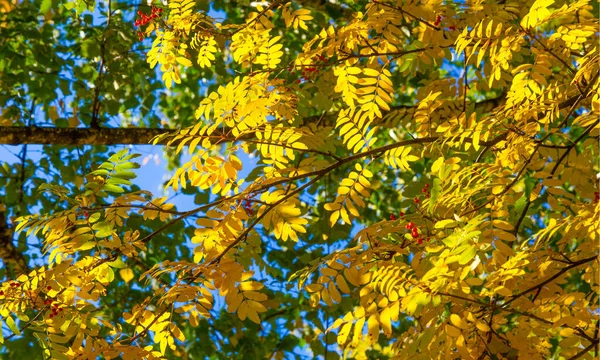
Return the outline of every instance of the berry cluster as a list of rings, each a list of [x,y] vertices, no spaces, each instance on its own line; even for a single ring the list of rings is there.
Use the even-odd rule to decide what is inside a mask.
[[[396,216],[394,214],[390,214],[390,219],[393,220],[397,220]],[[403,217],[405,214],[402,212],[400,212],[399,215],[399,217]]]
[[[253,216],[252,204],[250,200],[246,199],[245,201],[244,199],[243,205],[242,205],[244,209],[248,214],[249,216]]]
[[[419,236],[419,230],[417,226],[412,222],[409,222],[405,227],[406,229],[411,231],[411,235],[415,240],[416,238],[417,242],[419,245],[423,243],[424,239],[423,238]],[[429,242],[430,240],[430,238],[428,236],[425,240],[425,241]]]
[[[444,19],[444,16],[438,15],[436,18],[435,22],[432,24],[436,27],[440,25],[442,20]],[[448,29],[452,31],[456,30],[456,27],[454,25],[450,25],[449,27],[448,25]]]
[[[313,64],[310,66],[304,67],[301,72],[301,77],[295,81],[299,84],[303,82],[303,81],[307,81],[311,79],[320,73],[318,66],[322,66],[326,64],[329,60],[322,55],[315,55],[312,59]],[[287,69],[292,75],[296,75],[291,66]]]
[[[154,19],[158,18],[162,12],[163,10],[154,6],[152,6],[152,11],[150,15],[147,15],[140,10],[138,13],[139,17],[140,15],[140,19],[137,19],[134,24],[135,27],[138,27],[146,25]],[[144,35],[142,31],[138,30],[137,34],[141,42],[144,38]]]
[[[9,286],[12,288],[17,288],[21,286],[21,284],[17,282],[14,282],[9,284]],[[5,294],[5,292],[1,290],[0,291],[0,296],[4,296]]]
[[[48,318],[52,318],[58,315],[58,313],[63,311],[64,309],[59,307],[59,304],[55,302],[53,305],[53,299],[46,299],[44,302],[45,305],[51,305],[51,313]]]
[[[12,288],[16,288],[20,286],[21,284],[17,282],[14,282],[9,284],[9,286]],[[4,296],[5,295],[4,291],[0,290],[0,296]]]
[[[422,190],[423,193],[426,198],[430,198],[430,193],[429,184],[425,184],[425,186]],[[420,199],[417,197],[415,197],[414,200],[415,204],[419,204],[420,203]]]

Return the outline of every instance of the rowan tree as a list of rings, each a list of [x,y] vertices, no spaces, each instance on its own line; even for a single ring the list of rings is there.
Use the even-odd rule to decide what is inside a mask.
[[[591,359],[598,356],[599,114],[598,2],[585,1],[521,0],[448,2],[399,0],[242,2],[178,0],[135,4],[117,0],[4,0],[0,2],[0,141],[4,146],[0,182],[0,257],[3,262],[0,301],[2,357],[9,359],[309,358],[404,359]],[[138,186],[139,147],[121,146],[146,144],[163,149],[172,173],[164,188],[194,197],[196,208],[178,208],[166,197]]]

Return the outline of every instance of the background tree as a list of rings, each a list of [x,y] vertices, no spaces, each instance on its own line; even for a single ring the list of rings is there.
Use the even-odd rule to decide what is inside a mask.
[[[600,102],[598,88],[598,3],[585,1],[418,2],[394,1],[241,3],[173,0],[155,6],[116,1],[71,0],[13,1],[0,1],[0,140],[4,147],[1,183],[0,238],[3,282],[0,288],[2,358],[314,358],[519,358],[590,359],[598,355],[598,148]],[[118,146],[149,143],[163,147],[173,173],[165,187],[193,197],[196,207],[179,209],[165,197],[139,188],[137,153]]]

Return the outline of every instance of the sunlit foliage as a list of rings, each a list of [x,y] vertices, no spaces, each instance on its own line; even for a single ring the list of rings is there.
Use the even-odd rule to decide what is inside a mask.
[[[243,18],[213,19],[192,0],[172,0],[139,28],[141,36],[152,38],[146,65],[159,70],[169,97],[184,93],[192,70],[224,68],[193,107],[194,119],[173,134],[157,137],[187,159],[178,165],[166,186],[177,192],[191,187],[207,196],[197,208],[183,211],[145,190],[132,191],[137,156],[123,149],[95,167],[78,187],[68,189],[49,182],[40,188],[68,205],[63,210],[19,217],[17,230],[43,237],[46,265],[1,284],[0,315],[14,337],[33,332],[46,357],[62,359],[245,357],[237,345],[253,331],[256,358],[326,357],[424,359],[591,359],[598,354],[598,255],[600,206],[598,202],[598,147],[600,104],[598,72],[598,6],[588,1],[375,1],[327,5],[340,7],[334,19],[327,7],[307,2],[271,1],[262,5],[238,4]],[[136,264],[171,225],[191,219],[192,232],[174,234],[169,241],[185,243],[193,250],[186,256],[164,259],[141,272]],[[124,301],[120,317],[104,317],[103,299],[115,288],[135,285],[147,291],[141,302]],[[227,320],[232,329],[206,328],[220,342],[211,355],[188,347],[199,340],[191,328]],[[127,220],[133,214],[163,222],[150,229],[130,226]],[[71,1],[74,13],[93,7],[89,1]],[[273,320],[280,314],[291,315],[281,324]]]

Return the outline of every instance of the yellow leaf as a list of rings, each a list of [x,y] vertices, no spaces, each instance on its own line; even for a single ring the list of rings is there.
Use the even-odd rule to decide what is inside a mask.
[[[340,273],[336,278],[336,283],[342,293],[349,294],[350,294],[351,291],[346,281],[342,275]]]
[[[176,60],[179,63],[187,67],[191,67],[193,65],[192,62],[188,59],[184,57],[177,57]]]
[[[450,320],[453,325],[461,329],[468,329],[468,324],[463,321],[457,314],[451,314],[450,316]]]
[[[493,232],[494,236],[498,237],[500,239],[507,241],[515,241],[516,239],[515,235],[512,234],[505,231],[499,231],[497,230]]]
[[[306,286],[306,288],[307,292],[312,293],[321,291],[323,289],[323,285],[321,284],[310,284]]]
[[[125,283],[129,283],[134,277],[134,273],[132,269],[130,268],[124,268],[119,270],[119,273],[122,278],[125,282]]]
[[[450,336],[454,338],[458,338],[461,334],[461,331],[457,328],[451,325],[447,324],[445,326],[445,332]]]
[[[349,335],[352,328],[352,322],[348,322],[343,325],[338,333],[337,341],[340,346],[342,346],[346,344],[348,340]]]
[[[247,318],[249,310],[249,307],[246,301],[242,301],[238,308],[237,312],[239,319],[243,321]]]
[[[248,301],[248,302],[251,309],[252,309],[256,312],[266,312],[267,310],[267,309],[264,305],[259,302],[251,300]]]
[[[368,333],[367,331],[368,341],[371,345],[377,343],[379,336],[380,331],[379,322],[376,315],[371,315],[368,320],[367,323]]]
[[[333,301],[337,303],[341,302],[341,295],[340,293],[333,282],[330,282],[328,286],[328,289],[331,297]]]
[[[264,286],[265,285],[261,283],[256,281],[245,281],[247,282],[242,282],[239,287],[239,288],[241,291],[252,290],[259,290],[263,288]]]
[[[484,322],[479,320],[479,321],[476,322],[476,328],[483,332],[488,332],[490,331],[490,327],[485,323]]]
[[[513,231],[514,227],[509,223],[503,220],[492,220],[492,222],[493,226],[507,231]]]
[[[379,320],[383,331],[386,336],[390,336],[392,334],[391,315],[391,311],[389,307],[385,307],[381,312],[379,316]]]
[[[185,336],[181,330],[174,324],[171,324],[170,327],[171,332],[173,336],[174,337],[178,340],[182,342],[185,341]]]

